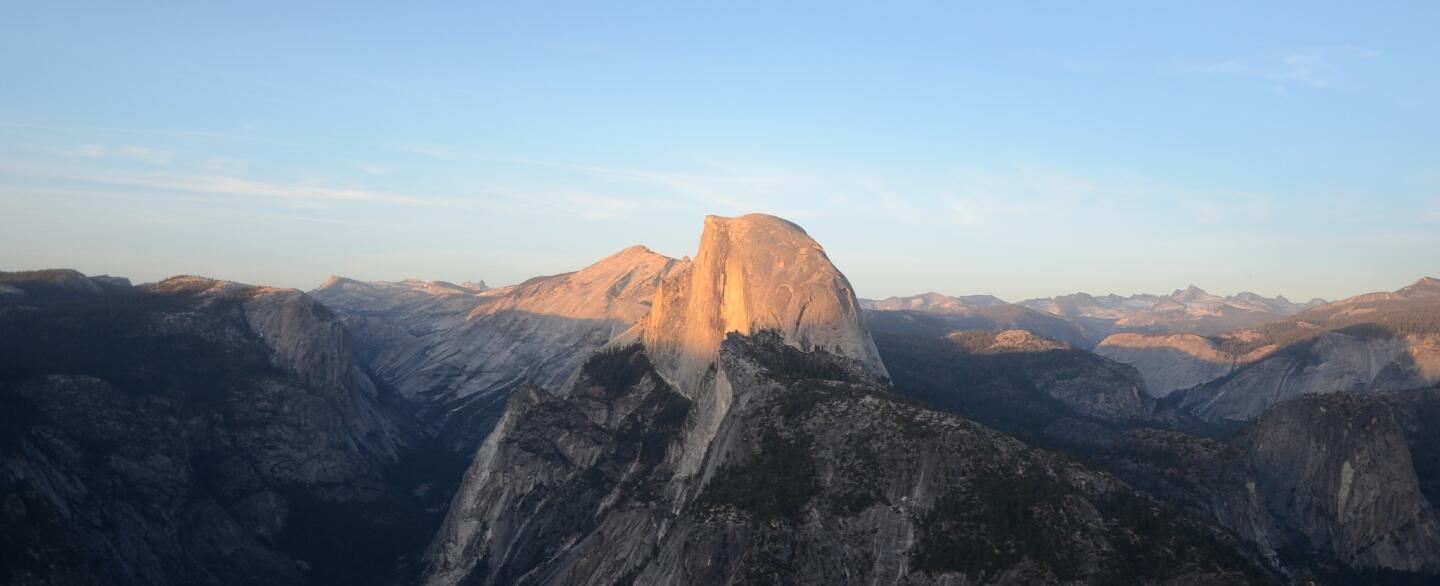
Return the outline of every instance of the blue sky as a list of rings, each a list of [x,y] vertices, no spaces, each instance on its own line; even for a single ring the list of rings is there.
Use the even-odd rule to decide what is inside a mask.
[[[1401,286],[1440,268],[1440,4],[1173,3],[862,3],[511,3],[423,4],[11,2],[0,14],[0,270],[62,266],[147,280],[185,273],[309,289],[332,273],[366,279],[483,279],[497,285],[573,269],[637,242],[674,256],[693,254],[703,214],[776,213],[807,227],[864,296],[992,293],[1012,300],[1071,292],[1164,292],[1193,283],[1213,291],[1334,297]]]

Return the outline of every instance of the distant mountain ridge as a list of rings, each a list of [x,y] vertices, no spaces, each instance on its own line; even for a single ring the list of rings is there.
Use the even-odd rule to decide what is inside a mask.
[[[1397,291],[1365,294],[1311,308],[1280,320],[1207,337],[1190,334],[1114,334],[1100,343],[1095,352],[1137,368],[1146,380],[1147,390],[1158,397],[1171,394],[1181,407],[1209,420],[1241,421],[1251,419],[1276,402],[1298,395],[1339,391],[1366,392],[1406,390],[1428,386],[1440,380],[1440,280],[1427,277]]]
[[[1319,298],[1303,303],[1294,303],[1282,296],[1270,298],[1249,292],[1223,297],[1208,293],[1193,285],[1166,295],[1139,294],[1123,297],[1113,294],[1098,297],[1084,293],[1026,300],[1019,304],[1041,312],[1085,323],[1090,330],[1111,333],[1125,331],[1161,331],[1212,334],[1240,327],[1253,326],[1285,317],[1325,303]]]
[[[1113,294],[1098,296],[1082,293],[1010,303],[991,295],[949,296],[933,292],[907,297],[891,297],[879,300],[861,299],[862,307],[871,312],[914,312],[938,316],[963,329],[1025,329],[1040,335],[1062,340],[1083,348],[1092,348],[1108,335],[1119,332],[1193,332],[1207,335],[1277,320],[1326,303],[1318,298],[1298,305],[1281,296],[1269,298],[1248,291],[1221,298],[1192,285],[1165,295],[1140,294],[1123,297]],[[1067,325],[1056,324],[1054,320],[1063,320]],[[1026,310],[1037,315],[1023,315]]]

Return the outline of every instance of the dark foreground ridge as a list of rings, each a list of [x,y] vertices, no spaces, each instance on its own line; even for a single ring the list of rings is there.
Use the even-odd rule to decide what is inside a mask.
[[[730,335],[721,348],[721,369],[728,374],[734,402],[695,476],[677,475],[685,430],[695,424],[688,403],[654,372],[639,345],[592,357],[569,395],[561,397],[533,388],[515,395],[496,432],[480,451],[429,554],[428,583],[524,583],[649,584],[937,582],[1247,584],[1272,582],[1276,577],[1248,556],[1247,549],[1219,528],[1164,506],[1109,477],[952,414],[929,410],[896,397],[845,360],[821,351],[805,353],[764,332],[752,336]]]

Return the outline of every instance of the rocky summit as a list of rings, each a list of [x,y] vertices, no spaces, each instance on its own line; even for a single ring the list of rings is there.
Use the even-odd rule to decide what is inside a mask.
[[[695,260],[675,278],[662,282],[640,338],[662,373],[687,395],[698,394],[715,367],[721,342],[730,331],[745,334],[767,329],[778,332],[783,339],[803,350],[823,349],[856,360],[868,373],[883,378],[886,370],[859,316],[859,304],[847,279],[834,267],[822,248],[797,225],[772,216],[754,214],[735,218],[707,216]]]

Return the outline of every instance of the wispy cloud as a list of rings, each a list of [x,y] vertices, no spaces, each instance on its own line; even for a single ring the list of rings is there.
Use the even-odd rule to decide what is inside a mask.
[[[680,195],[716,207],[721,211],[740,213],[758,211],[799,218],[816,216],[815,210],[793,207],[775,203],[797,196],[804,188],[813,187],[813,179],[791,173],[767,172],[735,166],[720,166],[711,172],[703,173],[640,169],[603,165],[541,160],[519,157],[494,156],[462,152],[442,145],[406,143],[388,145],[401,151],[446,161],[474,160],[554,169],[623,184],[657,190],[670,197]]]
[[[417,143],[402,143],[390,145],[397,150],[408,153],[446,161],[452,161],[463,158],[465,156],[446,147],[434,145]]]
[[[580,217],[587,220],[611,220],[622,219],[630,216],[641,207],[641,203],[634,200],[607,196],[590,193],[567,193],[559,196],[557,209],[566,213]]]
[[[112,147],[90,144],[84,145],[42,147],[43,152],[56,156],[70,158],[87,158],[91,159],[106,158],[120,158],[134,160],[156,165],[162,165],[170,163],[174,158],[174,153],[168,151],[146,147],[129,145],[116,147]]]
[[[991,220],[1021,216],[1050,215],[1071,209],[1082,200],[1093,200],[1104,193],[1092,179],[1056,170],[1031,166],[1019,166],[1009,169],[965,171],[951,180],[942,197],[946,210],[942,217],[947,217],[955,223],[966,226],[976,226]]]
[[[737,213],[761,211],[797,218],[813,217],[815,213],[811,210],[787,207],[773,203],[792,195],[801,181],[792,176],[739,172],[701,174],[648,171],[600,166],[578,165],[577,170],[613,180],[655,187],[686,196]]]
[[[1358,63],[1375,60],[1382,55],[1379,51],[1362,47],[1342,46],[1301,49],[1278,54],[1230,60],[1204,65],[1198,69],[1207,73],[1255,78],[1282,84],[1323,88],[1336,86],[1346,78],[1348,67]]]
[[[394,172],[390,166],[374,163],[364,162],[351,162],[350,166],[356,170],[369,175],[384,175]]]
[[[210,139],[230,141],[252,141],[273,143],[277,141],[266,137],[244,133],[201,130],[127,127],[80,125],[59,125],[0,122],[0,128],[39,131],[47,133],[79,134],[92,135],[96,133],[113,134],[160,136],[190,139]]]
[[[463,204],[465,200],[459,198],[331,186],[313,182],[287,183],[260,181],[215,174],[154,173],[110,171],[0,160],[0,175],[72,181],[96,184],[154,189],[180,193],[256,198],[295,202],[334,203],[366,203],[413,207],[449,207]]]

